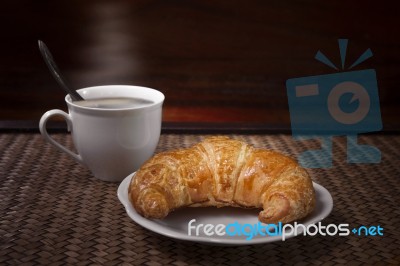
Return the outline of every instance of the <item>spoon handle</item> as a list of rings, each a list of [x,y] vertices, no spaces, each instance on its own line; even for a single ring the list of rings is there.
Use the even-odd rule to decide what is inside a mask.
[[[62,88],[69,94],[70,94],[71,98],[73,101],[77,101],[84,100],[76,91],[67,86],[65,80],[61,74],[50,52],[45,43],[40,40],[38,41],[39,47],[39,49],[43,57],[45,62],[53,76]]]

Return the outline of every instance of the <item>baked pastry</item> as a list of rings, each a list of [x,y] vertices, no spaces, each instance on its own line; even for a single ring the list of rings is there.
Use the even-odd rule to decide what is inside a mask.
[[[289,157],[271,150],[257,149],[241,141],[223,137],[210,137],[189,148],[159,153],[145,163],[136,173],[129,186],[129,199],[138,213],[145,217],[150,218],[162,219],[175,209],[187,206],[194,207],[214,206],[218,207],[231,206],[250,208],[264,208],[259,214],[259,220],[265,223],[290,222],[306,217],[315,207],[315,194],[312,182],[307,172]]]

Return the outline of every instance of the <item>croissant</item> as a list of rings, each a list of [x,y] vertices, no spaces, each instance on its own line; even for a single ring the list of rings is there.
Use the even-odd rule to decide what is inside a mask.
[[[258,217],[260,221],[264,223],[290,222],[306,217],[315,207],[315,194],[312,182],[306,170],[302,168],[292,158],[271,150],[257,149],[241,141],[223,137],[210,137],[189,148],[159,153],[145,163],[136,173],[129,186],[129,198],[136,211],[141,215],[148,218],[162,219],[175,209],[187,206],[194,207],[217,206],[215,207],[231,206],[247,208],[263,208]]]

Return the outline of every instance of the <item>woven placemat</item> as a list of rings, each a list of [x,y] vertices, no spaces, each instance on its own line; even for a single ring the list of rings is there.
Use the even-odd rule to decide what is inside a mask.
[[[37,134],[10,134],[0,134],[0,265],[21,265],[44,264],[63,265],[67,264],[80,265],[94,264],[109,265],[134,264],[157,265],[171,264],[176,265],[245,264],[264,265],[269,263],[297,265],[350,263],[354,265],[375,264],[400,264],[400,235],[398,227],[400,223],[400,161],[400,136],[390,135],[374,135],[361,137],[360,142],[376,146],[382,153],[382,162],[378,164],[347,164],[345,158],[346,138],[336,138],[333,145],[334,163],[333,168],[309,170],[313,179],[328,189],[334,200],[334,207],[331,215],[324,220],[324,224],[379,225],[384,229],[384,236],[359,236],[351,234],[347,236],[299,236],[288,240],[261,245],[232,247],[210,246],[189,242],[177,241],[151,232],[139,226],[127,216],[116,195],[118,184],[106,183],[95,179],[88,170],[48,144]],[[256,146],[274,149],[293,156],[304,150],[317,147],[318,141],[295,142],[289,135],[232,135],[232,137],[244,140]],[[158,151],[188,146],[203,139],[204,135],[170,135],[161,135]],[[54,138],[68,147],[73,147],[70,135],[55,134]]]

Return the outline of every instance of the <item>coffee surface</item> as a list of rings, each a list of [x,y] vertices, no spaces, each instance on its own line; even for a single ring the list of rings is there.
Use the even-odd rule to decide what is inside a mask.
[[[109,98],[103,98],[89,99],[82,101],[75,101],[74,103],[77,105],[84,107],[94,108],[113,109],[130,108],[134,108],[143,107],[154,103],[153,101],[141,98],[125,97],[111,97]]]

